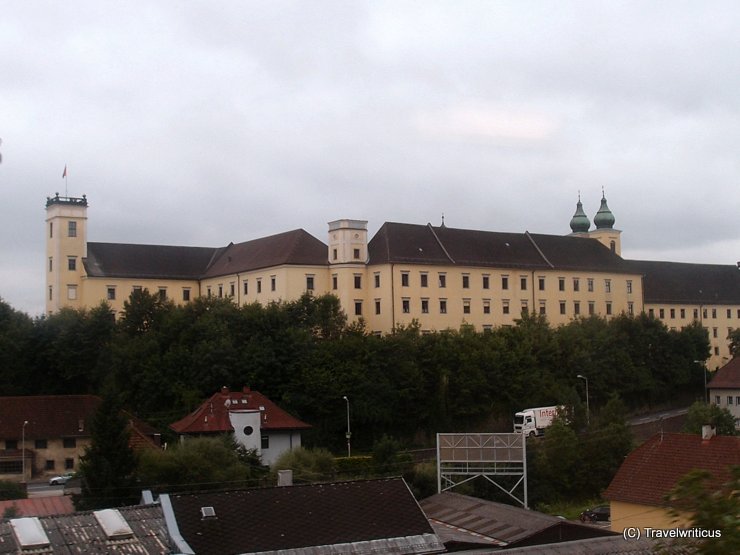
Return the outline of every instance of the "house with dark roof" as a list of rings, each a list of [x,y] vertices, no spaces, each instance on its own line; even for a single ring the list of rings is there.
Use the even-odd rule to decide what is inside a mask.
[[[80,457],[90,442],[90,424],[102,402],[102,398],[92,395],[50,395],[38,396],[0,397],[0,479],[15,481],[24,481],[77,470]],[[123,413],[129,421],[131,446],[135,449],[159,448],[159,433],[152,427],[128,413]]]
[[[542,545],[613,536],[614,532],[601,528],[570,521],[535,511],[446,491],[421,500],[420,505],[428,518],[437,535],[449,551],[459,551],[484,548],[507,549],[527,546]]]
[[[381,553],[408,554],[440,553],[445,549],[402,478],[383,479],[213,492],[166,494],[160,495],[160,502],[178,553],[204,555],[251,554],[277,553],[295,555],[303,554],[322,555],[349,553],[356,555],[373,555]]]
[[[717,371],[707,386],[709,391],[709,398],[711,402],[722,408],[728,409],[735,419],[736,428],[740,430],[740,357],[735,357]]]
[[[59,197],[47,198],[47,312],[53,312],[63,307],[93,307],[105,299],[118,314],[133,290],[144,289],[181,305],[199,297],[229,298],[238,305],[295,300],[305,293],[337,295],[350,322],[362,318],[372,333],[387,333],[397,326],[418,322],[423,333],[469,325],[480,331],[514,324],[524,311],[545,316],[554,325],[565,324],[578,317],[650,313],[675,330],[697,321],[707,329],[712,347],[707,366],[714,369],[730,359],[726,333],[740,322],[740,271],[734,266],[626,260],[621,257],[621,231],[614,228],[615,219],[603,195],[592,225],[579,198],[567,236],[464,229],[440,225],[385,222],[369,240],[366,220],[340,219],[328,223],[327,244],[300,228],[221,247],[194,247],[87,242],[87,198]]]
[[[170,425],[170,428],[182,437],[227,434],[233,434],[237,443],[257,452],[265,464],[271,464],[284,452],[301,446],[301,433],[311,427],[288,413],[259,392],[246,387],[241,391],[232,391],[224,386],[220,391],[214,394],[189,415]]]
[[[713,483],[720,484],[730,479],[730,466],[740,465],[740,436],[716,436],[707,426],[702,435],[694,434],[657,433],[627,456],[604,494],[605,498],[610,501],[612,530],[619,532],[629,527],[666,529],[676,525],[665,500],[666,496],[686,474],[695,469],[707,470],[713,477]],[[683,515],[677,524],[687,524],[690,515]]]

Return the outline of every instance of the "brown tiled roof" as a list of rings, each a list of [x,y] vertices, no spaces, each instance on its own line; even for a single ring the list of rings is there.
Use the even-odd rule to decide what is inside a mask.
[[[611,532],[578,523],[566,521],[560,518],[531,510],[450,492],[444,492],[421,500],[420,505],[432,523],[439,536],[448,547],[454,544],[476,544],[506,546],[523,545],[555,541],[565,541],[611,535]]]
[[[686,434],[658,433],[628,455],[604,494],[605,498],[610,500],[654,506],[664,505],[664,497],[677,483],[679,479],[694,469],[708,470],[720,482],[729,479],[729,465],[740,465],[740,437],[728,436],[716,436],[704,441],[700,435]]]
[[[328,247],[323,243],[302,229],[297,229],[291,231],[227,246],[205,273],[202,277],[212,277],[282,265],[328,265]]]
[[[91,421],[102,402],[101,398],[93,395],[52,395],[48,396],[30,396],[0,397],[0,438],[21,440],[23,421],[29,421],[25,428],[25,436],[27,440],[69,437],[89,437]],[[154,435],[156,430],[144,422],[124,411],[124,413],[138,433],[148,436]]]
[[[630,272],[622,259],[596,240],[578,237],[520,233],[510,233],[470,230],[387,222],[380,229],[369,243],[369,264],[395,263],[517,268],[530,270],[549,269],[604,271],[622,273]]]
[[[0,518],[4,514],[6,510],[15,507],[15,512],[14,518],[40,516],[70,514],[74,512],[74,506],[70,495],[54,495],[44,497],[36,497],[25,499],[20,499],[5,501],[0,501]]]
[[[312,548],[311,553],[426,553],[443,551],[443,547],[437,540],[430,525],[404,481],[399,478],[322,484],[183,494],[171,494],[169,498],[181,534],[192,550],[200,555],[221,555],[229,553],[249,553]],[[380,542],[396,538],[395,545],[407,548],[386,551],[366,542]],[[216,517],[202,518],[201,507],[213,507]],[[338,544],[353,544],[340,550],[330,548]],[[425,543],[430,549],[420,549]]]
[[[627,265],[635,272],[644,276],[643,283],[644,297],[645,303],[725,304],[740,304],[740,270],[734,265],[693,264],[689,263],[626,260]]]
[[[292,416],[259,392],[246,388],[242,391],[233,392],[225,388],[213,395],[190,414],[182,419],[170,425],[171,429],[180,434],[194,434],[223,433],[233,431],[228,414],[229,410],[262,410],[262,416],[261,429],[266,430],[282,430],[307,429],[311,426]]]
[[[108,243],[88,242],[87,247],[87,257],[84,261],[85,271],[89,277],[135,278],[146,279],[198,279],[205,273],[209,265],[223,249],[212,248]]]
[[[735,357],[717,371],[707,387],[710,389],[740,389],[740,357]]]

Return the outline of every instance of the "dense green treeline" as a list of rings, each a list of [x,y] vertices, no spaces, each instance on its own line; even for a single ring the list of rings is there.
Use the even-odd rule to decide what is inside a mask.
[[[368,334],[361,324],[348,325],[335,296],[305,297],[293,302],[238,307],[227,299],[201,298],[179,308],[143,291],[135,293],[126,304],[123,317],[114,322],[106,304],[87,311],[63,310],[51,316],[32,319],[0,301],[0,390],[3,395],[113,393],[124,407],[164,429],[224,385],[234,388],[250,385],[314,427],[307,441],[337,450],[342,448],[346,423],[344,395],[350,398],[354,446],[368,448],[384,434],[422,444],[441,431],[510,431],[512,412],[529,406],[567,404],[576,408],[576,418],[583,418],[585,395],[578,373],[588,377],[591,409],[594,413],[616,393],[629,408],[663,403],[681,394],[701,393],[702,367],[692,362],[709,356],[707,332],[697,325],[671,332],[661,322],[648,316],[580,319],[555,329],[539,316],[523,316],[517,325],[479,333],[468,327],[424,335],[413,325],[382,337]]]

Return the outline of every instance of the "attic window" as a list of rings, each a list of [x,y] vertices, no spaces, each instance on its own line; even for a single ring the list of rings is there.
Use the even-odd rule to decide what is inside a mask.
[[[121,540],[128,539],[133,537],[133,531],[119,511],[116,509],[106,509],[102,510],[94,511],[94,516],[105,533],[108,540]]]
[[[201,515],[202,519],[212,518],[216,518],[216,515],[215,510],[213,506],[204,506],[206,507],[201,507]]]
[[[25,518],[11,519],[10,524],[22,551],[28,551],[49,550],[50,546],[50,542],[43,527],[38,517],[27,517]]]

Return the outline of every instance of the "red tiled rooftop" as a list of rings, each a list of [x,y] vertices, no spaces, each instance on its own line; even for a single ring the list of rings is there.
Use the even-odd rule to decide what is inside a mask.
[[[701,469],[709,471],[715,480],[722,482],[729,479],[729,466],[740,465],[740,437],[726,436],[716,436],[704,441],[700,435],[686,434],[658,433],[628,455],[604,494],[605,499],[647,505],[664,505],[664,497],[677,483],[680,479],[693,469]]]
[[[307,429],[311,426],[292,416],[259,392],[246,388],[242,391],[233,392],[225,388],[212,396],[186,417],[170,425],[175,432],[185,434],[224,433],[233,431],[228,415],[229,411],[238,410],[262,410],[261,428],[265,430],[278,430]]]
[[[718,370],[708,385],[708,389],[740,389],[740,357],[736,357],[730,361],[724,366]]]
[[[15,513],[13,518],[26,517],[34,517],[55,515],[72,514],[75,510],[70,496],[62,496],[52,496],[0,501],[0,518],[9,509],[15,508]]]

